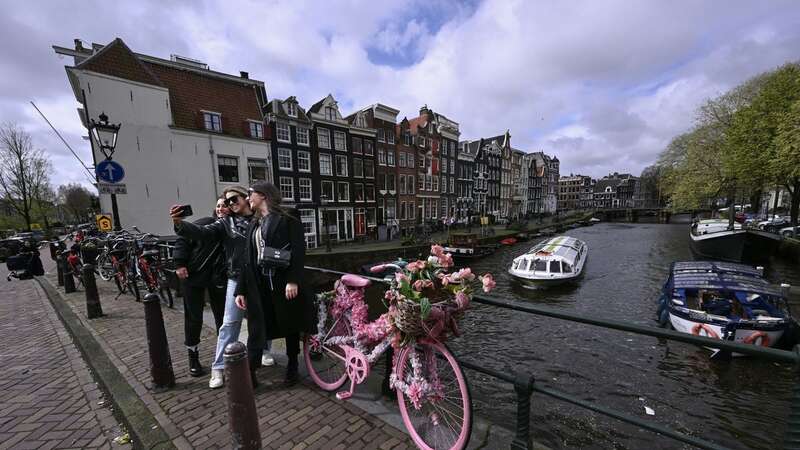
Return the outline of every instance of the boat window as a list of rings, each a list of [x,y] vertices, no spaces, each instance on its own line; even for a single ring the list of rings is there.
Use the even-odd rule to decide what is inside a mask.
[[[550,270],[548,270],[552,273],[561,273],[560,261],[556,261],[554,260],[550,262]]]
[[[526,259],[525,260],[524,258],[523,263],[521,266],[521,270],[523,270],[527,271],[530,269],[531,261],[532,260]]]
[[[537,259],[534,262],[534,270],[537,271],[541,271],[546,272],[547,270],[547,263],[545,260]]]
[[[565,262],[562,262],[562,269],[564,273],[570,273],[572,272],[572,268],[571,265]]]

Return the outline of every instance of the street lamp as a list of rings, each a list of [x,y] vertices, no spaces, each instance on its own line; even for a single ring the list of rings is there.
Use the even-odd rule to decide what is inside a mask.
[[[327,207],[328,199],[327,195],[320,195],[320,201],[322,208],[322,213],[323,225],[325,240],[326,248],[326,252],[331,252],[331,241],[329,233],[328,224],[328,214]]]
[[[99,147],[101,151],[107,160],[111,160],[116,146],[118,133],[122,124],[109,124],[108,117],[103,111],[98,117],[99,121],[90,120],[89,129],[90,133],[95,139],[90,141],[93,148],[95,141]],[[116,194],[112,192],[111,196],[113,220],[115,230],[119,230],[122,228],[120,222]]]

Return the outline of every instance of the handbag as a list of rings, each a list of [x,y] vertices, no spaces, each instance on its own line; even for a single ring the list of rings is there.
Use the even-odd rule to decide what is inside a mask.
[[[286,249],[289,244],[287,244],[281,249],[266,246],[261,232],[259,232],[259,242],[260,246],[263,250],[260,252],[259,265],[263,271],[274,269],[284,269],[289,267],[291,259],[291,251]]]

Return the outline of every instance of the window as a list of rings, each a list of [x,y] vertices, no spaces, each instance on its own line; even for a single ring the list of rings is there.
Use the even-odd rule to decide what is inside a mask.
[[[292,170],[292,165],[291,150],[283,148],[278,148],[278,162],[279,170]]]
[[[366,208],[366,221],[368,226],[373,226],[373,228],[376,224],[376,212],[375,208]]]
[[[400,203],[399,215],[399,219],[401,220],[405,220],[406,218],[406,202],[402,201]]]
[[[386,156],[384,150],[379,148],[377,152],[378,160],[378,164],[381,165],[386,165]]]
[[[321,185],[321,198],[325,198],[328,201],[334,201],[334,183],[331,181],[322,180]]]
[[[420,175],[418,181],[418,190],[421,191],[426,190],[425,188],[426,178],[428,181],[428,190],[430,187],[430,176],[422,175]]]
[[[303,225],[306,244],[307,248],[316,248],[316,230],[315,211],[312,209],[301,209],[300,212],[301,218],[301,222]]]
[[[425,155],[420,155],[419,158],[419,165],[420,169],[424,169],[427,167],[426,164],[426,159]]]
[[[378,129],[377,130],[377,140],[380,142],[385,142],[385,130],[381,128],[380,128]]]
[[[335,108],[328,106],[326,106],[324,112],[325,110],[325,119],[328,120],[333,121],[337,119],[337,116]]]
[[[412,144],[412,139],[411,135],[409,131],[405,131],[403,134],[404,145],[409,146],[413,145]]]
[[[407,193],[410,194],[414,194],[414,176],[410,174],[407,178]]]
[[[364,154],[368,156],[373,156],[373,152],[374,144],[372,141],[368,140],[364,140]]]
[[[337,185],[337,198],[339,202],[345,202],[349,201],[349,183],[345,182],[338,182]]]
[[[442,176],[441,183],[441,191],[442,193],[446,193],[447,191],[447,178],[446,176]]]
[[[386,178],[386,174],[381,172],[377,174],[377,185],[378,189],[382,191],[386,189],[386,184],[385,186]]]
[[[320,148],[331,149],[330,142],[330,137],[329,130],[322,128],[317,128],[318,145]]]
[[[305,178],[301,178],[298,180],[299,184],[299,199],[302,201],[312,201],[312,192],[311,179]]]
[[[267,165],[266,160],[260,159],[248,159],[248,168],[249,182],[252,186],[252,184],[257,181],[267,181]]]
[[[394,144],[395,142],[395,137],[394,130],[387,130],[387,140],[389,144]]]
[[[338,131],[334,131],[334,141],[335,149],[342,151],[347,151],[346,140],[346,136],[344,132]]]
[[[309,146],[309,130],[305,128],[296,127],[296,135],[297,143],[298,145]]]
[[[399,176],[399,194],[406,194],[406,179],[405,175],[401,174]]]
[[[204,118],[205,129],[209,131],[222,132],[221,123],[221,115],[217,113],[207,112],[203,112]]]
[[[347,156],[337,155],[336,158],[336,176],[348,176],[347,163]]]
[[[406,153],[404,152],[399,152],[398,157],[398,167],[399,167],[403,168],[406,167]]]
[[[395,219],[396,217],[396,200],[393,198],[388,198],[386,201],[386,218],[389,219]]]
[[[365,160],[364,163],[364,176],[367,178],[374,178],[374,162],[371,160]]]
[[[421,136],[419,136],[418,141],[418,145],[421,147],[425,147],[425,137]]]
[[[294,201],[293,183],[293,179],[290,177],[280,177],[279,182],[281,194],[284,200]]]
[[[352,136],[351,143],[353,153],[358,154],[362,154],[362,142],[363,142],[361,138],[353,137]]]
[[[238,158],[234,157],[218,155],[218,166],[219,182],[239,182],[238,167]]]
[[[413,155],[409,153],[408,155],[407,153],[407,166],[410,168],[414,168],[415,164]]]
[[[365,197],[368,202],[374,202],[375,200],[375,192],[374,185],[372,184],[366,184],[365,187]]]
[[[291,102],[287,104],[287,112],[289,116],[293,117],[297,117],[297,105]]]
[[[561,273],[561,270],[560,261],[552,260],[550,261],[549,272],[552,273]]]
[[[284,142],[291,143],[290,134],[290,129],[289,124],[277,122],[276,125],[276,137],[279,142]]]
[[[353,161],[353,168],[354,166],[353,172],[355,177],[363,177],[364,175],[363,164],[363,160],[359,158],[354,158]]]
[[[455,170],[455,160],[450,160],[450,173],[454,175],[455,175],[456,171]]]
[[[310,152],[306,151],[297,151],[298,163],[298,170],[302,172],[311,172],[310,163]]]
[[[331,155],[323,153],[320,153],[319,157],[320,165],[320,174],[329,176],[333,175]]]
[[[416,210],[414,202],[410,202],[408,205],[408,213],[407,215],[408,219],[415,219],[415,210]]]
[[[387,165],[393,167],[395,166],[395,151],[392,149],[387,149]]]
[[[432,188],[429,190],[433,190],[431,191],[435,192],[439,190],[439,180],[438,176],[434,175],[432,177]]]
[[[455,192],[454,184],[455,178],[451,177],[450,180],[450,193],[452,194],[456,193]]]
[[[395,174],[389,173],[388,172],[386,179],[387,184],[386,185],[386,190],[391,191],[396,191],[395,176]]]
[[[355,183],[354,186],[355,201],[358,202],[363,202],[365,201],[364,186],[362,183]]]
[[[251,121],[250,123],[249,121],[250,136],[257,139],[263,139],[263,125],[260,123]]]

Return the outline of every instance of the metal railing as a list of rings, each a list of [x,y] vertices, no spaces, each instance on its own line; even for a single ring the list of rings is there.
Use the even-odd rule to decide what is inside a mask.
[[[538,385],[532,375],[520,373],[512,374],[501,372],[458,358],[459,363],[464,367],[512,384],[517,397],[517,405],[515,437],[511,445],[512,449],[532,449],[532,442],[530,436],[530,403],[532,394],[536,392],[642,428],[699,448],[716,450],[727,448],[712,442],[676,431],[668,427],[650,422],[607,407],[583,400],[561,391]],[[781,363],[792,363],[800,370],[800,345],[794,346],[794,352],[698,336],[642,325],[614,320],[598,318],[479,295],[474,295],[472,301],[484,305],[574,322],[663,339],[719,349],[723,351],[742,354]],[[800,383],[796,383],[794,390],[784,443],[784,449],[793,449],[800,448]],[[306,266],[306,270],[344,276],[345,272]],[[382,283],[387,283],[382,279],[366,276],[370,280]],[[387,371],[391,369],[387,364]]]

